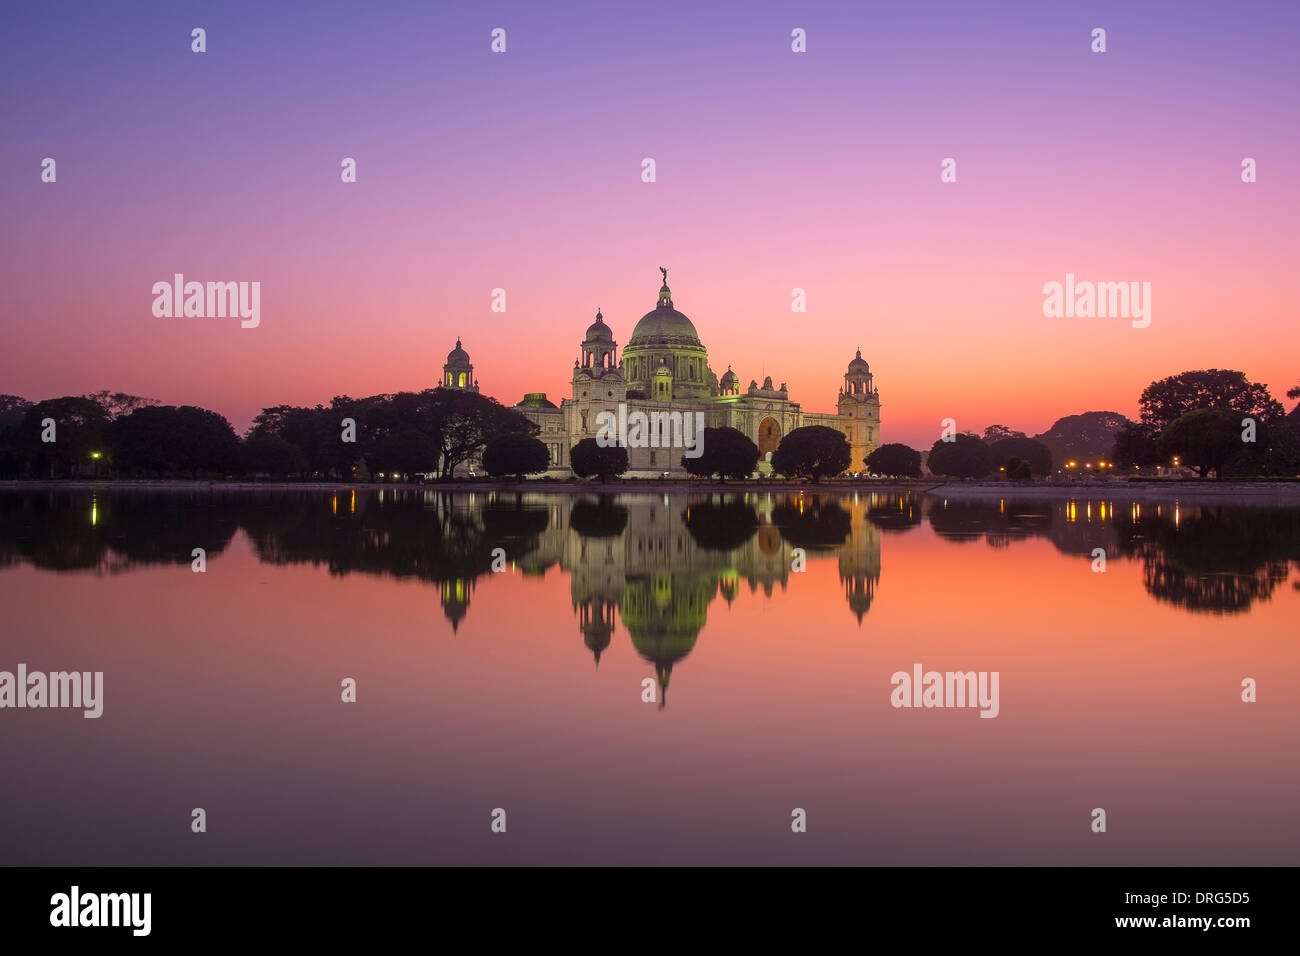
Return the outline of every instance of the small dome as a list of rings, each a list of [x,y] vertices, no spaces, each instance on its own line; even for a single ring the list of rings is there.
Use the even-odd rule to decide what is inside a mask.
[[[737,376],[729,365],[727,370],[718,383],[723,386],[731,386],[740,384]]]
[[[587,342],[608,341],[612,341],[612,330],[603,321],[603,316],[598,308],[595,322],[587,328],[585,338]]]
[[[869,365],[862,357],[860,348],[856,351],[856,356],[848,365],[849,371],[861,370],[864,371],[869,371]]]
[[[672,374],[671,368],[663,361],[653,373],[657,376],[671,376]]]
[[[470,363],[470,356],[462,349],[460,337],[457,338],[455,348],[448,353],[446,364],[450,366],[468,366]]]

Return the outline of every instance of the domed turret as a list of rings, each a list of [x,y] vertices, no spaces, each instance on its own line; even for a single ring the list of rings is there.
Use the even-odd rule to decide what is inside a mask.
[[[610,342],[613,338],[613,333],[609,326],[604,323],[602,312],[598,309],[595,322],[589,326],[586,332],[585,341],[590,343],[595,342]]]
[[[845,382],[843,393],[851,395],[864,396],[869,396],[873,394],[872,379],[868,363],[862,358],[861,350],[857,349],[855,357],[849,362],[845,375]]]
[[[446,362],[443,367],[442,386],[477,392],[478,384],[474,377],[473,370],[469,355],[462,347],[461,339],[457,337],[455,348],[448,353]]]
[[[723,395],[733,395],[738,394],[740,385],[738,377],[729,365],[727,370],[723,375],[719,381],[719,392]]]
[[[587,328],[584,340],[580,347],[580,358],[577,364],[590,375],[597,378],[616,369],[617,344],[614,340],[612,330],[603,320],[603,315],[598,307],[596,321]]]

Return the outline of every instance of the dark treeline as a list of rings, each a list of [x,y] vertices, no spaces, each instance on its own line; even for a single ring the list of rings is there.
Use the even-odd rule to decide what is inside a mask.
[[[117,393],[62,397],[33,403],[14,396],[0,395],[0,476],[43,478],[111,477],[130,478],[214,478],[235,477],[363,479],[386,475],[447,477],[497,439],[529,438],[539,430],[527,418],[487,397],[461,390],[437,388],[359,398],[335,397],[328,406],[302,407],[283,405],[263,409],[242,438],[221,414],[192,406],[163,406],[153,400]]]

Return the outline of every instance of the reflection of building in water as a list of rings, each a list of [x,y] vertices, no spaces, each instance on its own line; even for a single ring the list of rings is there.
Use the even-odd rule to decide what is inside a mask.
[[[452,623],[453,635],[457,631],[461,620],[467,615],[470,599],[470,593],[475,585],[473,579],[456,578],[442,582],[441,587],[441,602],[446,618]]]
[[[856,616],[860,626],[864,616],[870,608],[881,572],[880,528],[867,519],[867,507],[855,497],[853,503],[845,502],[851,516],[851,532],[846,542],[838,551],[838,572],[850,608]]]

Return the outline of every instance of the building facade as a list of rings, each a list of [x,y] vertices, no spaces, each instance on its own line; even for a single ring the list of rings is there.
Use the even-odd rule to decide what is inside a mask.
[[[733,427],[750,437],[760,449],[759,473],[769,473],[771,456],[786,433],[807,425],[826,425],[844,433],[852,449],[849,471],[863,471],[866,456],[880,445],[880,399],[869,367],[859,350],[844,374],[834,413],[805,412],[800,404],[791,400],[785,383],[775,388],[770,376],[741,390],[740,379],[730,366],[720,379],[714,372],[693,322],[675,307],[664,269],[664,278],[655,307],[637,322],[620,358],[613,331],[599,310],[579,345],[570,380],[570,395],[557,406],[543,392],[529,393],[514,408],[540,427],[538,437],[550,451],[552,476],[570,476],[569,450],[580,440],[598,435],[602,413],[617,413],[620,405],[648,416],[665,413],[702,414],[705,427]],[[684,475],[682,447],[628,447],[630,477]],[[459,339],[444,368],[443,387],[479,387]]]

